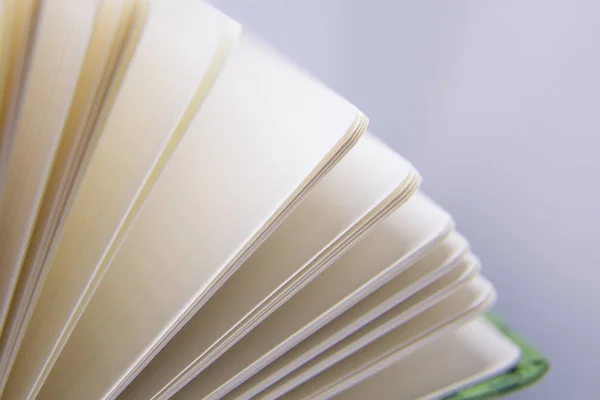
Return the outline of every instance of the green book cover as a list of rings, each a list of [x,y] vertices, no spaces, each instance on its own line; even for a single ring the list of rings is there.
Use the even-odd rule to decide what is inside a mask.
[[[503,374],[460,391],[446,398],[445,400],[483,400],[499,398],[506,395],[533,385],[541,379],[548,371],[550,367],[549,361],[541,354],[518,336],[500,319],[493,315],[487,315],[488,319],[504,334],[518,346],[521,350],[521,357],[516,366]]]

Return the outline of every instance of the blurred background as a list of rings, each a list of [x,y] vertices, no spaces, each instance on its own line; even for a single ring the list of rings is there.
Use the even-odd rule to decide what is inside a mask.
[[[498,313],[551,359],[552,371],[540,384],[514,396],[510,399],[600,399],[600,243],[600,0],[419,1],[362,0],[212,0],[216,6],[257,33],[359,107],[371,118],[370,130],[415,164],[423,176],[423,189],[454,215],[457,223],[483,261],[485,274],[493,280],[499,292]]]

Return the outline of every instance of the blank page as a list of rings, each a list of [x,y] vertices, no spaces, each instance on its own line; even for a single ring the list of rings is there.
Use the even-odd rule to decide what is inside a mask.
[[[35,397],[106,269],[101,259],[110,257],[112,244],[118,243],[140,207],[188,124],[221,67],[238,29],[230,20],[200,2],[187,2],[153,1],[143,29],[133,56],[111,107],[101,111],[99,128],[101,135],[79,186],[78,191],[53,252],[48,258],[49,271],[6,388],[6,397],[23,399]]]
[[[351,186],[340,185],[341,181],[335,184],[331,193],[320,192],[318,197],[308,206],[312,209],[312,213],[300,215],[301,224],[311,229],[287,230],[286,237],[278,236],[270,250],[277,257],[288,252],[293,252],[293,245],[299,243],[296,239],[301,237],[303,242],[310,242],[323,233],[324,226],[329,225],[330,218],[348,217],[352,216],[351,220],[359,217],[343,236],[339,234],[328,246],[332,251],[319,253],[268,296],[276,301],[263,302],[261,308],[269,310],[253,320],[255,326],[283,303],[317,276],[342,254],[344,250],[348,249],[377,221],[383,220],[385,216],[415,192],[419,181],[418,176],[401,157],[376,140],[371,138],[371,145],[377,145],[366,152],[371,155],[363,159],[363,163],[351,163],[352,168],[346,171],[343,181],[352,182]],[[232,297],[237,297],[241,293],[255,293],[255,276],[272,276],[278,268],[274,268],[259,248],[263,272],[246,274],[243,280],[238,282],[243,284],[243,290],[234,290],[230,291]],[[233,354],[237,354],[239,347],[244,347],[248,341],[233,348],[228,355],[216,360],[206,373],[210,375],[224,368],[228,371],[233,371],[250,358],[235,358],[235,362],[229,361]],[[370,197],[374,200],[356,216],[349,211],[360,211],[354,207]],[[386,191],[381,194],[381,188],[376,188],[375,184],[387,181]],[[210,379],[204,382],[207,389],[216,382]],[[187,381],[201,371],[197,370],[189,374]],[[254,331],[249,331],[246,327],[244,334],[254,335]],[[231,340],[229,348],[240,338]],[[389,180],[391,175],[396,175],[395,185],[393,179]],[[280,265],[286,265],[286,261],[282,260]],[[173,392],[183,386],[178,385]],[[197,332],[202,330],[203,326],[198,328]],[[329,202],[335,198],[334,204]],[[190,343],[194,341],[192,336]]]
[[[4,133],[13,137],[10,146],[0,201],[0,328],[1,332],[35,223],[46,184],[59,142],[85,54],[97,9],[97,3],[92,1],[82,2],[78,0],[46,0],[39,11],[33,47],[27,69],[18,115],[12,131]]]
[[[379,316],[416,293],[421,289],[447,273],[459,267],[462,260],[467,254],[468,244],[463,237],[454,232],[439,245],[439,246],[415,264],[354,306],[304,340],[304,329],[284,341],[266,356],[261,358],[256,364],[272,359],[285,352],[296,343],[303,341],[290,350],[272,363],[273,369],[269,365],[266,369],[266,375],[275,371],[276,376],[280,376],[279,372],[286,373],[296,368],[296,366],[311,359],[362,327]],[[246,390],[247,386],[242,385],[240,391]],[[279,365],[281,370],[276,369]]]
[[[469,387],[498,375],[515,365],[520,356],[520,349],[482,317],[481,317],[454,331],[449,333],[425,346],[375,375],[343,392],[337,398],[347,400],[362,400],[371,396],[384,400],[405,400],[443,398],[465,387]],[[422,379],[425,370],[427,378]]]
[[[298,369],[256,397],[262,399],[275,399],[296,387],[355,352],[401,325],[409,321],[430,308],[450,297],[476,275],[478,269],[476,265],[477,261],[471,256],[464,259],[457,267],[406,300],[400,303],[387,312],[373,320],[330,348],[315,357],[303,365],[295,365]],[[238,398],[234,396],[230,398]]]
[[[22,0],[18,1],[3,1],[1,19],[2,41],[2,48],[0,68],[1,105],[0,114],[0,198],[2,198],[5,189],[6,175],[11,149],[16,133],[15,127],[22,103],[23,91],[26,67],[29,63],[34,42],[33,37],[35,25],[38,20],[39,0]]]
[[[408,268],[434,247],[440,244],[454,227],[450,216],[422,193],[417,193],[373,230],[346,254],[297,294],[284,304],[272,315],[256,328],[257,337],[268,337],[276,332],[280,339],[293,336],[296,342],[308,336]],[[259,381],[273,380],[289,372],[289,366],[285,360],[289,352],[272,363],[259,374],[230,394],[236,398],[245,398],[265,388],[265,382],[259,385]]]
[[[64,127],[61,141],[59,145],[35,226],[18,281],[0,344],[0,393],[5,384],[27,326],[32,314],[48,270],[46,260],[55,237],[61,229],[61,224],[66,218],[76,190],[77,184],[85,170],[85,164],[92,152],[99,130],[93,129],[98,120],[100,108],[109,106],[114,96],[109,92],[111,78],[121,75],[128,61],[128,56],[137,39],[135,25],[139,23],[134,0],[113,0],[101,2],[72,102]],[[120,82],[114,82],[115,90]]]
[[[478,277],[462,288],[459,292],[420,315],[408,324],[404,324],[328,369],[292,391],[286,394],[286,398],[293,399],[300,399],[307,398],[322,399],[329,398],[392,365],[403,356],[413,352],[440,336],[466,323],[482,313],[491,306],[495,297],[493,288],[489,282],[482,277]],[[427,376],[427,371],[423,371],[422,376]]]
[[[268,239],[249,258],[153,360],[134,382],[121,394],[120,398],[150,398],[155,395],[164,396],[170,389],[166,386],[175,378],[175,387],[181,387],[207,366],[207,360],[212,361],[234,344],[245,333],[258,324],[274,308],[271,304],[284,301],[278,294],[279,287],[286,284],[298,274],[306,273],[314,264],[324,259],[332,260],[334,252],[341,252],[339,240],[364,226],[372,210],[389,200],[390,195],[400,188],[407,190],[415,173],[411,165],[372,136],[365,136],[315,188]],[[347,241],[346,247],[350,247],[360,236],[354,235],[351,241]],[[297,284],[295,291],[301,290]]]
[[[280,366],[282,370],[276,370],[277,376],[279,372],[288,372],[326,350],[376,318],[417,293],[423,288],[447,274],[460,268],[468,254],[467,250],[468,246],[466,240],[456,233],[452,233],[444,242],[418,262],[373,293],[307,338],[303,334],[303,329],[283,342],[258,362],[269,360],[285,352],[296,343],[302,341],[275,361],[265,370],[267,376]],[[477,263],[466,269],[461,279],[465,279],[473,273],[472,267],[479,268]],[[243,385],[239,391],[246,390]]]
[[[187,385],[180,393],[193,394],[193,396],[206,396],[217,390],[220,397],[235,388],[237,382],[242,382],[249,378],[260,369],[280,356],[305,337],[301,331],[297,338],[289,338],[285,329],[267,319],[260,327],[254,330],[209,368]],[[409,284],[410,288],[401,292],[408,297],[424,286],[415,287]],[[359,306],[362,302],[339,317],[334,322],[356,309],[363,310]],[[390,301],[383,306],[393,307],[396,303]],[[377,296],[379,291],[388,287],[386,286],[365,299],[366,300],[373,296]],[[398,298],[396,289],[393,293]],[[354,328],[355,330],[359,328],[362,324]]]
[[[40,393],[39,399],[115,398],[150,360],[267,236],[322,174],[358,139],[365,127],[363,116],[351,105],[250,37],[242,36],[211,91],[154,187],[111,261],[110,268],[77,326]]]

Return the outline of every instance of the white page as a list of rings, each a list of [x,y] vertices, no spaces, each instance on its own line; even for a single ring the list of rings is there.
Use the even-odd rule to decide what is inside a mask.
[[[406,400],[443,398],[463,388],[469,387],[498,375],[515,365],[520,356],[520,349],[482,317],[481,317],[452,332],[449,333],[425,346],[375,375],[343,392],[337,398],[347,400],[362,400],[371,396],[381,400]]]
[[[302,366],[296,365],[297,369],[283,379],[260,394],[255,398],[266,399],[275,399],[303,383],[355,352],[389,332],[451,296],[467,284],[469,279],[473,279],[477,272],[477,260],[471,256],[464,259],[457,267],[406,300],[397,305],[390,310],[359,329],[352,334],[325,351],[318,355]],[[235,395],[230,398],[237,398]]]
[[[260,369],[276,359],[310,334],[311,329],[300,330],[297,335],[290,336],[286,330],[282,330],[279,325],[266,320],[261,326],[251,332],[210,367],[186,386],[175,396],[179,396],[182,392],[191,393],[195,396],[205,396],[219,389],[218,395],[223,396],[235,386],[249,378]],[[403,285],[396,280],[405,275],[401,273],[398,277],[365,299],[368,304],[377,303],[377,311],[384,312],[398,303],[403,296],[408,297],[427,284],[423,281],[420,286],[416,286],[414,281],[404,282],[404,290],[398,290],[397,285]],[[363,302],[359,303],[333,322],[335,322],[346,314],[359,312],[359,320],[363,315]],[[360,325],[353,327],[343,326],[340,335],[349,334],[364,324],[359,321]],[[389,294],[386,303],[382,304],[376,300],[369,300],[373,297],[378,299],[382,290]],[[460,242],[459,246],[453,248],[453,252],[465,251],[467,244],[457,237],[455,242]],[[397,284],[392,289],[388,285],[394,282]],[[428,257],[420,261],[425,262]],[[439,263],[435,269],[439,269]]]
[[[34,43],[33,37],[34,27],[38,20],[37,8],[38,0],[20,0],[18,1],[2,1],[2,50],[0,68],[0,85],[3,89],[0,94],[1,100],[0,118],[2,122],[0,134],[0,199],[3,196],[6,184],[6,174],[11,150],[15,137],[15,128],[21,108],[24,93],[23,88],[25,84],[25,75]]]
[[[372,231],[346,254],[295,296],[283,305],[261,325],[256,328],[258,337],[262,331],[267,337],[275,327],[280,338],[294,336],[296,341],[301,337],[306,337],[403,272],[416,262],[428,252],[441,243],[452,230],[453,223],[449,215],[423,194],[417,193]],[[289,353],[288,352],[230,394],[236,398],[247,398],[259,392],[275,380],[289,372],[289,364],[284,360]]]
[[[286,394],[286,399],[327,399],[342,392],[395,363],[401,358],[416,351],[437,338],[477,317],[491,306],[495,298],[495,293],[491,284],[481,276],[472,281],[460,291],[416,318],[408,324],[403,325],[357,352],[290,392]]]
[[[120,395],[119,399],[165,397],[172,386],[181,387],[207,366],[206,360],[212,361],[234,344],[236,340],[267,316],[270,310],[276,310],[272,303],[285,301],[279,293],[281,285],[289,285],[288,281],[306,272],[320,260],[333,260],[334,252],[341,252],[340,239],[347,237],[358,230],[367,222],[372,210],[389,200],[392,193],[406,194],[411,192],[412,178],[415,172],[411,165],[378,140],[367,135],[350,152],[315,188],[281,225],[249,258],[152,361],[129,387]],[[433,206],[427,209],[448,224],[450,219],[443,212]],[[360,236],[354,235],[345,246],[349,248]],[[288,298],[294,292],[288,292]]]
[[[3,327],[31,235],[33,231],[43,194],[59,142],[85,54],[97,9],[97,1],[82,2],[78,0],[46,0],[39,11],[32,51],[30,55],[17,119],[12,131],[2,133],[13,137],[6,164],[5,180],[1,189],[0,214],[0,333]]]
[[[228,19],[200,2],[176,3],[164,0],[153,3],[145,25],[112,106],[101,112],[100,121],[101,136],[96,145],[61,233],[47,261],[49,271],[5,390],[5,397],[23,399],[35,397],[107,268],[100,260],[111,255],[111,244],[117,243],[144,201],[153,184],[186,128],[187,124],[207,92],[224,62],[239,28]]]
[[[338,158],[358,139],[365,127],[365,120],[357,109],[250,37],[242,36],[217,81],[161,175],[111,261],[111,266],[79,322],[39,395],[38,399],[114,398],[186,322],[267,236],[322,174]]]
[[[143,10],[135,6],[135,0],[107,0],[100,4],[93,30],[69,111],[41,205],[39,213],[18,281],[0,343],[0,393],[4,386],[31,317],[49,268],[45,258],[52,252],[51,247],[55,237],[60,234],[62,223],[67,217],[79,182],[85,171],[85,165],[91,154],[99,132],[95,127],[102,107],[109,106],[114,97],[110,86],[119,86],[119,78],[130,59],[129,55],[137,42],[142,18],[137,17]]]
[[[467,255],[468,244],[464,238],[454,232],[432,252],[369,296],[312,335],[305,339],[301,331],[284,341],[266,356],[262,358],[259,362],[280,356],[256,376],[256,380],[250,380],[248,385],[241,385],[240,390],[232,393],[233,397],[249,392],[254,393],[254,387],[262,387],[290,372],[303,363],[311,359],[362,327],[366,324],[416,293],[421,289],[459,266],[463,258]],[[290,349],[293,344],[303,341]]]

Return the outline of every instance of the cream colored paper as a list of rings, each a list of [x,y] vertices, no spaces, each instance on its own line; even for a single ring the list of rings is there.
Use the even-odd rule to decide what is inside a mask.
[[[300,330],[297,337],[288,337],[285,329],[281,330],[279,325],[273,324],[268,320],[256,330],[250,333],[219,360],[186,386],[181,392],[192,393],[196,396],[224,396],[238,384],[244,381],[301,341],[312,329]],[[407,282],[400,279],[405,274],[400,274],[398,277],[330,323],[324,328],[332,328],[324,335],[329,339],[338,341],[360,327],[367,322],[359,318],[365,314],[364,309],[370,310],[375,302],[376,312],[382,313],[397,304],[402,298],[406,298],[415,293],[425,285],[424,280],[418,281],[411,280]],[[349,315],[358,315],[358,322],[348,325],[345,320],[350,319]],[[462,253],[466,246],[466,242],[464,247],[460,246],[461,251],[453,247],[452,253]],[[434,270],[438,271],[443,264],[436,264]],[[426,257],[417,264],[426,262],[430,257]],[[381,299],[379,291],[384,293],[383,302]],[[427,274],[433,282],[433,274]],[[332,335],[337,332],[342,337]],[[449,266],[442,266],[446,268],[452,268]],[[437,258],[441,258],[437,252]],[[379,314],[374,314],[374,318]]]
[[[164,0],[152,3],[145,26],[112,107],[104,110],[102,132],[79,188],[53,253],[49,258],[49,271],[5,390],[7,398],[29,399],[36,396],[105,272],[109,258],[140,208],[169,157],[173,151],[226,59],[239,28],[227,18],[200,2],[172,2]]]
[[[25,83],[20,99],[19,110],[12,129],[2,133],[12,137],[6,163],[5,180],[1,189],[0,214],[0,332],[2,330],[29,242],[33,231],[46,185],[83,62],[97,9],[97,1],[61,0],[46,0],[40,9],[36,27],[36,32],[24,79]]]
[[[30,62],[30,57],[34,42],[32,34],[36,24],[41,0],[21,0],[17,1],[2,1],[2,17],[0,29],[2,30],[2,48],[0,70],[1,105],[0,114],[0,196],[2,199],[6,184],[6,176],[11,150],[15,137],[16,131],[15,127],[22,103],[24,82],[26,69]]]
[[[453,228],[453,223],[449,215],[421,193],[417,193],[373,230],[346,254],[297,294],[284,304],[251,334],[257,338],[263,337],[268,338],[276,332],[282,344],[284,339],[297,343],[349,309],[354,305],[403,272],[443,241]],[[241,399],[253,396],[292,370],[295,361],[293,355],[288,352],[272,362],[258,374],[232,392],[229,397]]]
[[[387,312],[379,316],[357,330],[347,337],[321,353],[303,365],[296,364],[297,369],[256,397],[262,399],[275,399],[298,386],[357,351],[386,334],[392,330],[416,317],[430,308],[450,297],[468,283],[468,279],[473,279],[478,271],[477,260],[472,256],[463,258],[454,269]],[[363,317],[363,321],[370,320]]]
[[[184,385],[257,325],[287,299],[303,287],[301,278],[317,268],[323,269],[361,237],[355,232],[364,232],[378,218],[383,218],[381,210],[391,211],[386,204],[408,197],[413,190],[415,172],[411,165],[373,137],[365,136],[335,168],[316,187],[299,206],[200,310],[122,394],[119,399],[150,398],[164,398]],[[283,290],[292,285],[293,290]]]
[[[213,87],[114,255],[109,270],[83,315],[40,392],[39,399],[115,398],[174,334],[179,330],[280,222],[307,191],[349,149],[365,128],[365,118],[351,105],[250,37],[243,35]]]
[[[279,345],[271,350],[266,357],[262,357],[254,364],[257,365],[280,356],[254,378],[241,386],[230,395],[244,397],[255,392],[257,387],[262,389],[293,370],[299,365],[307,361],[349,335],[364,325],[416,293],[421,289],[457,267],[462,258],[467,254],[468,244],[458,233],[453,233],[421,260],[412,264],[405,270],[354,306],[307,338],[310,333],[321,326],[320,322],[302,329],[283,341],[285,334],[281,336]],[[346,256],[350,258],[352,253],[356,254],[357,260],[362,263],[368,262],[367,252],[358,252],[352,251]],[[278,332],[280,328],[273,323],[270,327]],[[256,340],[260,343],[260,335]],[[268,345],[264,351],[268,350]]]
[[[515,365],[520,356],[520,349],[482,317],[481,317],[449,333],[420,349],[377,374],[343,392],[334,399],[341,400],[362,400],[370,396],[383,400],[441,399],[463,388],[471,386],[500,374]],[[426,373],[428,379],[422,379]]]
[[[93,129],[102,123],[98,118],[101,108],[110,107],[120,84],[120,78],[129,61],[131,50],[136,45],[137,33],[136,25],[140,25],[139,10],[134,7],[135,0],[104,0],[99,9],[71,106],[64,126],[62,139],[59,145],[32,236],[23,264],[0,343],[0,394],[4,386],[31,317],[49,268],[47,258],[52,252],[52,243],[56,244],[55,237],[60,234],[61,228],[76,194],[78,183],[85,171],[86,165],[97,141],[100,129]]]
[[[292,391],[286,394],[286,398],[293,400],[306,398],[317,399],[326,399],[338,394],[397,362],[401,358],[416,351],[437,338],[461,326],[479,316],[491,306],[495,300],[495,293],[491,284],[484,278],[478,277],[460,291],[416,318],[408,325],[403,325],[389,333],[338,363]]]

